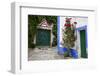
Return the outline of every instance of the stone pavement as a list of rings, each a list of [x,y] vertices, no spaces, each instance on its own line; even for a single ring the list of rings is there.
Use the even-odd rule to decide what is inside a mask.
[[[57,52],[57,48],[55,47],[51,47],[53,48],[40,48],[30,49],[29,47],[28,52],[28,59],[29,61],[36,60],[49,60],[60,59],[64,59],[64,56],[63,55],[59,55]]]

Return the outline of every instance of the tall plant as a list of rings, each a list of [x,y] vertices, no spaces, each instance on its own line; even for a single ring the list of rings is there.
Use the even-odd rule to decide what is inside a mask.
[[[66,18],[66,20],[63,31],[63,45],[66,49],[67,47],[67,50],[64,54],[65,57],[70,57],[71,56],[70,51],[70,49],[74,47],[75,45],[75,39],[76,41],[75,34],[75,29],[73,25],[72,23],[71,25],[71,18]]]

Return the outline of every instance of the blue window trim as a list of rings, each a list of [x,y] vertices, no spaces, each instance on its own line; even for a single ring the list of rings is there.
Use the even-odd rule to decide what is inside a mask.
[[[82,30],[85,30],[86,32],[86,48],[88,48],[88,38],[87,29],[87,25],[85,25],[83,26],[75,29],[79,32]]]

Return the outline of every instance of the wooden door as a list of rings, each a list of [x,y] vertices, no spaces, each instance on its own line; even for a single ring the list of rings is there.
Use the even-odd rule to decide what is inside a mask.
[[[37,30],[36,39],[36,45],[39,46],[50,46],[50,30],[39,29]]]
[[[81,57],[83,58],[87,58],[87,54],[86,47],[86,31],[85,30],[81,30],[80,33],[80,38],[81,50]]]

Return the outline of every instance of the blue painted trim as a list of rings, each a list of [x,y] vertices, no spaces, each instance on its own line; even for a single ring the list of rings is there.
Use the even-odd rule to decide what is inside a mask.
[[[58,50],[59,52],[60,46],[60,16],[58,16],[57,19],[57,31],[58,29],[57,34],[57,44]]]
[[[57,33],[57,43],[58,53],[60,54],[64,54],[64,47],[60,47],[60,16],[58,16],[57,19],[57,27],[58,25],[57,30],[58,30]]]
[[[82,30],[86,29],[88,27],[85,25],[83,26],[75,29],[79,31]]]
[[[62,55],[63,55],[65,51],[64,48],[65,47],[59,47],[58,49],[58,53]]]
[[[86,48],[88,48],[88,38],[87,29],[87,25],[85,25],[83,26],[75,29],[79,32],[82,30],[85,30],[86,32]]]

